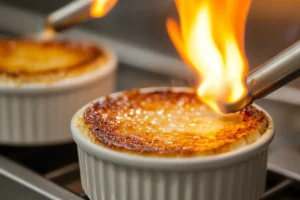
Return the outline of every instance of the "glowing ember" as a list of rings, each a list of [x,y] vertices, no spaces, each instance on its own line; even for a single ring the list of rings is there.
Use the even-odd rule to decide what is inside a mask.
[[[242,98],[246,91],[244,83],[244,79],[248,64],[243,50],[245,26],[247,14],[252,0],[197,0],[193,1],[181,0],[175,0],[180,19],[180,27],[174,19],[169,18],[167,21],[167,29],[172,40],[179,53],[182,57],[198,74],[201,79],[201,83],[198,89],[198,96],[208,105],[217,112],[221,112],[218,106],[218,102],[232,103]]]
[[[117,2],[117,0],[94,0],[94,1],[91,7],[90,11],[90,15],[93,17],[97,18],[105,16],[114,6]]]

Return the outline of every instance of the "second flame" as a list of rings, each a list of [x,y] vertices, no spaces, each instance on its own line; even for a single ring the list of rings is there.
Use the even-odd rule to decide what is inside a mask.
[[[244,50],[244,37],[246,20],[251,1],[252,0],[197,0],[193,1],[181,0],[175,0],[180,19],[180,27],[174,19],[170,18],[167,21],[167,27],[169,35],[180,55],[199,75],[201,79],[201,83],[197,91],[199,97],[215,111],[221,113],[218,104],[221,102],[232,103],[238,100],[244,96],[246,92],[246,88],[244,84],[245,74],[248,68],[248,64]]]
[[[105,16],[115,5],[117,2],[117,0],[94,0],[91,7],[90,12],[91,17],[98,18]]]

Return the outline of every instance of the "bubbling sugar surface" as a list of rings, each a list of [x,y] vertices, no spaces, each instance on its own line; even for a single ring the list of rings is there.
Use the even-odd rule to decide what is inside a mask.
[[[104,102],[97,102],[86,109],[84,114],[85,124],[89,131],[89,136],[94,140],[105,144],[112,147],[142,152],[152,152],[166,154],[178,153],[183,154],[190,154],[208,151],[213,151],[253,134],[256,130],[262,120],[262,113],[251,106],[251,116],[248,112],[225,115],[219,115],[203,104],[194,93],[157,92],[144,94],[134,91],[132,91],[120,96],[113,98],[109,97]],[[256,119],[256,115],[261,118]],[[261,132],[265,132],[264,127]]]
[[[116,115],[117,123],[121,123],[122,121],[128,123],[124,126],[135,126],[136,131],[141,132],[152,133],[154,132],[159,133],[155,138],[164,137],[160,139],[165,139],[163,133],[181,134],[188,133],[207,137],[211,134],[229,126],[236,126],[236,124],[241,122],[242,118],[238,116],[228,116],[224,117],[212,111],[206,106],[202,104],[197,106],[185,105],[185,101],[180,101],[176,104],[171,104],[159,102],[152,104],[157,109],[146,110],[142,108],[136,108],[138,109],[131,108],[128,113],[121,113],[117,117]]]

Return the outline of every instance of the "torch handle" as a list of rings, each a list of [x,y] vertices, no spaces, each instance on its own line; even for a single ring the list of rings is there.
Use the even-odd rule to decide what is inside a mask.
[[[251,95],[254,99],[261,98],[276,90],[284,85],[300,76],[300,40],[267,62],[260,66],[255,69],[248,74],[246,82]]]
[[[54,31],[58,32],[68,28],[74,25],[84,21],[89,18],[89,14],[91,5],[93,1],[94,0],[78,0],[68,4],[60,9],[51,13],[47,19],[46,26]]]

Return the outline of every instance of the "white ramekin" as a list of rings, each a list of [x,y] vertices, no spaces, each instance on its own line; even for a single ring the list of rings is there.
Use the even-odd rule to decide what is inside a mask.
[[[75,114],[71,123],[71,127],[73,138],[77,144],[78,150],[82,185],[84,190],[90,199],[97,200],[199,200],[258,200],[263,193],[265,186],[268,147],[274,135],[273,121],[269,115],[264,110],[257,106],[255,107],[265,112],[268,117],[271,125],[263,136],[258,141],[243,148],[230,152],[219,155],[207,157],[172,158],[150,157],[124,153],[112,150],[93,143],[87,138],[81,132],[76,126],[74,121],[77,116],[82,114],[89,104],[82,108]],[[146,92],[158,90],[164,90],[167,88],[149,88],[140,90]],[[185,91],[188,89],[180,88],[171,89],[177,91]],[[95,101],[103,101],[103,97]],[[121,93],[116,93],[112,95],[118,95]]]
[[[0,144],[11,145],[48,145],[68,142],[72,140],[69,123],[74,113],[81,106],[85,103],[94,99],[100,95],[106,95],[114,91],[114,82],[115,70],[117,66],[117,58],[114,52],[109,48],[99,44],[99,48],[106,53],[107,61],[95,71],[87,72],[80,76],[65,79],[52,83],[50,86],[43,83],[29,83],[16,87],[14,84],[0,83]]]

